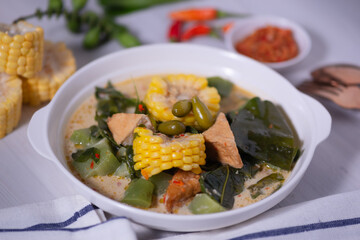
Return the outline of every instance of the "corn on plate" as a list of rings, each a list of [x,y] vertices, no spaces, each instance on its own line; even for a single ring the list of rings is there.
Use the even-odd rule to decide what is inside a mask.
[[[42,101],[43,102],[51,100],[60,86],[75,72],[76,68],[76,64],[75,59],[71,51],[67,48],[65,44],[61,42],[57,43],[53,43],[49,41],[45,41],[44,52],[44,65],[42,70],[33,77],[25,79],[23,79],[23,103],[27,103],[33,106],[39,105]]]
[[[13,130],[17,126],[20,119],[21,114],[22,102],[22,97],[21,80],[15,76],[10,76],[4,73],[0,73],[0,138],[2,138]]]
[[[12,25],[0,24],[0,72],[4,72],[10,75],[19,75],[26,78],[32,77],[42,69],[43,59],[44,37],[43,29],[40,27],[36,27],[29,23],[22,21]]]

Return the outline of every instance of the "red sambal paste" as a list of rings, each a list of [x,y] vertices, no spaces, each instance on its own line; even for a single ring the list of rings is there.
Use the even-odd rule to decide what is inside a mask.
[[[267,26],[262,28],[258,29],[253,33],[242,40],[236,43],[235,47],[238,52],[245,55],[262,62],[279,62],[288,60],[297,56],[299,52],[297,44],[290,29],[284,29],[273,26]]]

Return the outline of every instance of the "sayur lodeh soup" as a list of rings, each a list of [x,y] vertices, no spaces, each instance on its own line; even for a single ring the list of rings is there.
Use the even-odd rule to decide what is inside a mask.
[[[220,77],[204,77],[192,75],[177,74],[171,75],[147,76],[114,84],[109,81],[105,87],[96,87],[94,96],[89,97],[75,112],[68,123],[65,138],[65,151],[68,164],[75,175],[91,188],[108,197],[126,204],[151,211],[173,214],[196,214],[213,213],[243,207],[263,199],[280,188],[292,170],[300,151],[300,144],[290,123],[280,108],[269,101],[263,100]]]

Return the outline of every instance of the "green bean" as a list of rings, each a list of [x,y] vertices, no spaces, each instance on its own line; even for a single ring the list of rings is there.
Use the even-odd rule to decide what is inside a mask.
[[[164,122],[158,125],[158,131],[159,131],[164,134],[169,135],[177,135],[185,132],[186,128],[184,124],[181,122],[177,120],[172,120],[170,121]]]
[[[191,110],[192,109],[192,105],[190,100],[180,100],[173,105],[172,110],[173,115],[177,117],[183,117],[187,115]]]
[[[127,48],[133,47],[141,45],[141,44],[137,37],[130,33],[128,29],[124,28],[123,31],[119,31],[114,34],[113,37],[114,38],[124,47]]]
[[[66,25],[69,30],[74,33],[79,33],[81,29],[81,20],[79,16],[76,12],[72,12],[66,15]]]
[[[100,44],[100,37],[101,31],[100,27],[93,27],[95,28],[91,28],[85,35],[83,41],[83,46],[87,49],[92,49],[96,47]]]
[[[99,17],[95,12],[91,11],[87,11],[83,13],[81,17],[81,20],[87,24],[91,27],[95,26],[99,21]]]
[[[87,0],[72,0],[73,11],[77,12],[84,8],[87,3]]]
[[[196,96],[192,98],[192,108],[194,115],[195,119],[200,127],[203,131],[207,129],[213,125],[214,121],[214,120],[209,110],[205,104]]]
[[[58,17],[62,12],[63,8],[63,4],[62,0],[49,0],[48,3],[47,13],[49,18],[50,18],[53,13],[57,13],[56,14]]]
[[[151,206],[154,188],[154,184],[151,182],[147,180],[140,178],[138,179],[132,180],[127,189],[125,192],[124,198],[120,202],[124,203],[137,207],[145,208],[149,208]]]

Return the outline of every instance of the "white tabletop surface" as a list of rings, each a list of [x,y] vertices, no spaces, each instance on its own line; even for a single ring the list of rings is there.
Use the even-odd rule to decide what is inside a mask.
[[[126,24],[141,40],[145,44],[167,42],[166,32],[170,22],[167,15],[170,10],[182,8],[186,6],[214,6],[224,10],[259,14],[276,15],[290,19],[300,24],[309,32],[312,42],[312,49],[310,54],[305,60],[294,67],[281,73],[295,86],[310,78],[310,72],[320,66],[333,63],[348,63],[360,65],[360,1],[356,0],[339,1],[317,0],[294,0],[290,1],[280,0],[217,0],[212,1],[190,1],[183,3],[161,6],[138,12],[119,18],[119,22]],[[360,189],[360,111],[345,110],[326,100],[319,99],[331,114],[333,122],[330,136],[318,146],[312,161],[305,175],[294,191],[277,206],[285,206],[326,196]],[[33,113],[41,107],[24,106],[19,126],[11,133],[0,141],[0,209],[28,203],[50,200],[63,196],[76,194],[76,191],[52,162],[41,157],[31,146],[27,137],[27,129],[29,121]],[[111,42],[91,51],[84,51],[81,46],[82,36],[69,33],[66,29],[63,18],[49,20],[45,18],[41,20],[34,19],[29,22],[42,26],[45,31],[45,39],[65,42],[74,53],[79,68],[99,57],[123,49],[115,42]],[[0,0],[0,22],[7,23],[22,15],[31,14],[37,7],[46,8],[47,0]],[[191,41],[195,44],[209,45],[220,48],[225,48],[221,40],[204,37]],[[95,2],[90,0],[92,7],[96,8]],[[219,21],[214,24],[220,24],[227,21]]]

